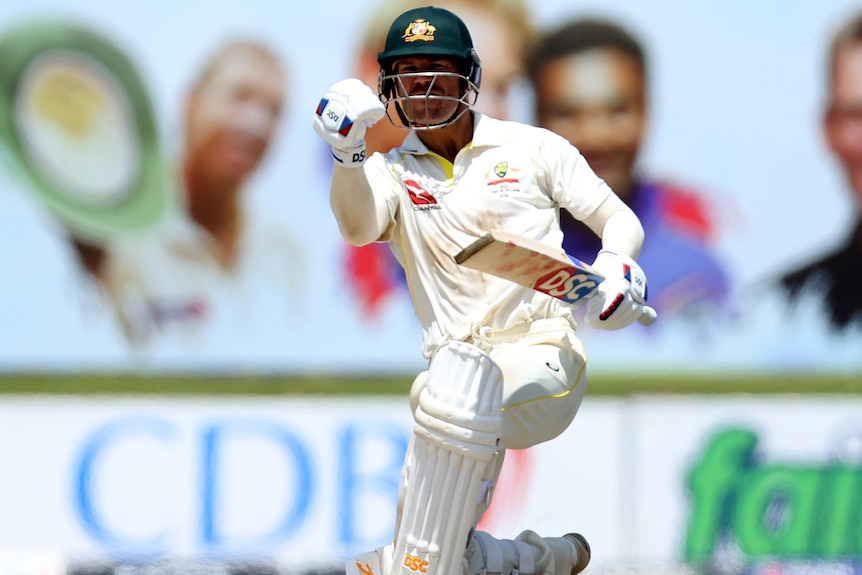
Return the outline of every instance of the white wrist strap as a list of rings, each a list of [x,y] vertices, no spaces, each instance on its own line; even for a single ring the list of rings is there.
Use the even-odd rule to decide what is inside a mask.
[[[353,168],[361,167],[364,163],[366,158],[366,146],[363,141],[359,146],[347,148],[338,148],[332,147],[332,155],[335,161],[344,167]]]

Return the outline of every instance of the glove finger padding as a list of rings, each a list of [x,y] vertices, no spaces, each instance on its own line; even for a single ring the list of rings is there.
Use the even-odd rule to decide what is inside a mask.
[[[644,305],[635,301],[630,292],[626,280],[617,279],[603,281],[595,295],[588,301],[585,319],[588,325],[599,329],[610,330],[616,330],[626,327],[639,319],[644,309]]]
[[[598,255],[592,266],[606,278],[588,302],[585,320],[591,327],[608,330],[621,329],[639,320],[646,310],[647,288],[646,277],[641,267],[631,258],[603,250]]]
[[[346,149],[364,146],[365,131],[385,115],[385,107],[378,97],[366,84],[355,78],[340,81],[333,85],[320,101],[316,110],[314,120],[315,131],[333,148]]]

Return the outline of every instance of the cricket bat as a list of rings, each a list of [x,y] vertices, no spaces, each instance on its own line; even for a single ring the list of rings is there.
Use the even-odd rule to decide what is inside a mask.
[[[506,232],[492,232],[484,235],[460,251],[455,257],[455,261],[460,265],[499,277],[546,294],[570,304],[576,304],[585,300],[593,295],[604,277],[588,264],[563,252],[552,248],[537,240]],[[657,319],[656,310],[647,306],[638,321],[647,326]]]

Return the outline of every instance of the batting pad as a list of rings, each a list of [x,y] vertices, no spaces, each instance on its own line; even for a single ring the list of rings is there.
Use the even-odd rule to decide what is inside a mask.
[[[406,460],[406,484],[402,515],[395,541],[394,554],[395,571],[404,575],[456,575],[461,573],[461,562],[467,545],[469,534],[475,523],[477,507],[488,494],[489,486],[483,483],[489,464],[496,454],[502,426],[502,374],[500,368],[478,347],[462,342],[449,342],[436,351],[430,362],[425,386],[420,393],[419,406],[416,411],[412,449]]]
[[[386,575],[391,572],[391,550],[392,546],[391,544],[357,556],[347,561],[345,568],[345,575]]]

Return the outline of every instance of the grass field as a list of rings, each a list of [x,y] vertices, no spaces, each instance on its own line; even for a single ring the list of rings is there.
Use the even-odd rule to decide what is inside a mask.
[[[401,395],[407,393],[413,374],[355,377],[304,375],[256,375],[234,376],[95,374],[53,374],[0,374],[0,393],[93,394],[145,394],[172,395],[195,394],[228,395],[315,395],[336,394],[345,395],[394,394]],[[618,376],[597,374],[590,377],[588,394],[615,396],[641,394],[763,394],[793,393],[862,394],[862,373],[846,374],[806,374],[771,375],[672,375]]]

